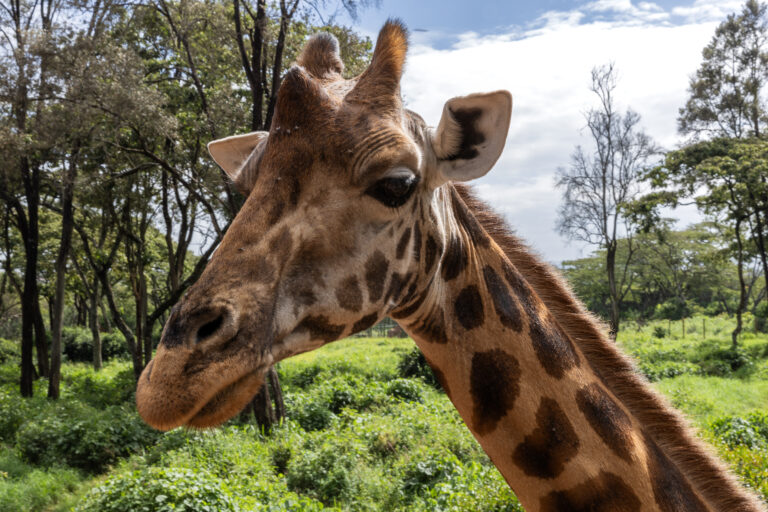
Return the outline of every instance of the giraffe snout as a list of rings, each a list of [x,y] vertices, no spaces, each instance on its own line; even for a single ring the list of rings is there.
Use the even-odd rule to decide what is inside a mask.
[[[236,335],[238,328],[238,315],[236,309],[228,305],[214,305],[198,309],[188,314],[183,314],[179,308],[174,308],[166,323],[160,344],[167,348],[172,348],[183,345],[191,348],[202,343],[210,345],[220,341],[225,342]]]

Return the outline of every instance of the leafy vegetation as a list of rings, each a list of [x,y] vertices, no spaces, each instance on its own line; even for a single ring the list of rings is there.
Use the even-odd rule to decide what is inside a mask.
[[[446,396],[437,387],[428,366],[421,365],[409,339],[361,338],[343,340],[279,364],[289,418],[266,435],[251,419],[236,419],[213,431],[176,430],[162,434],[145,428],[134,411],[132,372],[129,361],[111,360],[99,373],[83,363],[66,363],[63,368],[63,398],[56,403],[40,398],[20,401],[13,391],[19,369],[12,361],[0,367],[0,434],[0,511],[74,510],[80,512],[111,510],[253,510],[261,511],[378,510],[456,511],[463,510],[522,511],[519,503],[469,432]],[[743,333],[739,357],[750,362],[735,368],[729,338],[733,319],[697,317],[690,321],[684,338],[679,324],[660,320],[639,327],[629,323],[619,335],[618,342],[637,359],[638,369],[653,379],[654,385],[693,420],[704,437],[747,485],[768,497],[768,335]],[[707,337],[702,337],[701,322],[706,322]],[[666,332],[661,339],[653,334],[660,328]]]

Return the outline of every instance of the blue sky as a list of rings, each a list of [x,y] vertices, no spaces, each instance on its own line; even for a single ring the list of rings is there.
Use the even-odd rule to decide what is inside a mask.
[[[565,240],[554,230],[561,193],[554,188],[555,170],[568,165],[577,144],[589,149],[591,143],[584,130],[584,113],[596,103],[588,88],[591,68],[613,61],[618,71],[617,106],[632,109],[642,116],[641,126],[663,147],[671,150],[683,142],[676,129],[677,110],[685,103],[689,78],[701,63],[701,50],[711,38],[717,25],[729,14],[740,9],[744,0],[671,0],[654,2],[630,0],[595,0],[587,2],[541,0],[537,2],[495,1],[382,0],[380,8],[367,9],[354,24],[342,12],[335,21],[350,24],[373,39],[388,16],[400,17],[411,30],[411,45],[402,84],[405,105],[422,115],[429,124],[437,125],[445,101],[454,96],[500,89],[510,90],[514,99],[513,116],[504,152],[493,170],[474,184],[480,195],[506,216],[509,223],[548,261],[555,263],[589,254],[593,248]],[[674,211],[681,227],[700,218],[693,210]]]

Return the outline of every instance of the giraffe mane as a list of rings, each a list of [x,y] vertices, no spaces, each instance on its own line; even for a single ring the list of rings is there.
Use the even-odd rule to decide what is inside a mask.
[[[667,401],[652,389],[646,380],[637,373],[630,359],[618,350],[607,334],[607,327],[581,303],[563,277],[553,267],[536,256],[532,250],[514,234],[503,218],[475,196],[471,188],[465,184],[453,183],[462,199],[480,223],[513,264],[526,279],[571,338],[579,347],[594,372],[642,425],[646,439],[660,447],[697,492],[720,510],[738,511],[743,510],[764,510],[763,506],[757,497],[745,491],[723,463],[714,457],[707,446],[696,437],[696,431],[681,414],[669,405]]]

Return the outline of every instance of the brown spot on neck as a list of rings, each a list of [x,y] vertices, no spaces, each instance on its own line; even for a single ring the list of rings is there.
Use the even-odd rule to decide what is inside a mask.
[[[480,435],[484,435],[494,430],[501,419],[511,410],[520,391],[520,366],[516,358],[500,349],[494,349],[483,352],[476,352],[472,358],[470,377],[470,391],[473,401],[472,427]]]
[[[593,383],[582,388],[577,392],[576,399],[579,410],[583,413],[589,424],[612,451],[627,462],[631,461],[632,440],[631,436],[632,424],[628,416],[599,384]]]
[[[606,471],[601,471],[598,475],[583,482],[570,489],[559,491],[554,491],[541,498],[540,504],[541,512],[637,512],[641,509],[641,503],[638,497],[629,485],[616,475]],[[682,512],[685,509],[678,509]]]
[[[483,269],[483,274],[487,290],[493,302],[495,311],[502,325],[516,332],[521,332],[523,328],[522,317],[521,313],[510,293],[508,289],[494,269],[490,266],[486,265]]]
[[[454,312],[459,322],[464,329],[469,330],[482,326],[485,318],[482,298],[476,285],[469,285],[463,289],[458,295],[454,303]]]
[[[574,429],[564,411],[554,399],[543,397],[536,413],[536,428],[531,434],[525,437],[524,441],[515,448],[512,459],[527,475],[543,479],[553,479],[562,473],[567,462],[576,456],[580,443]]]

